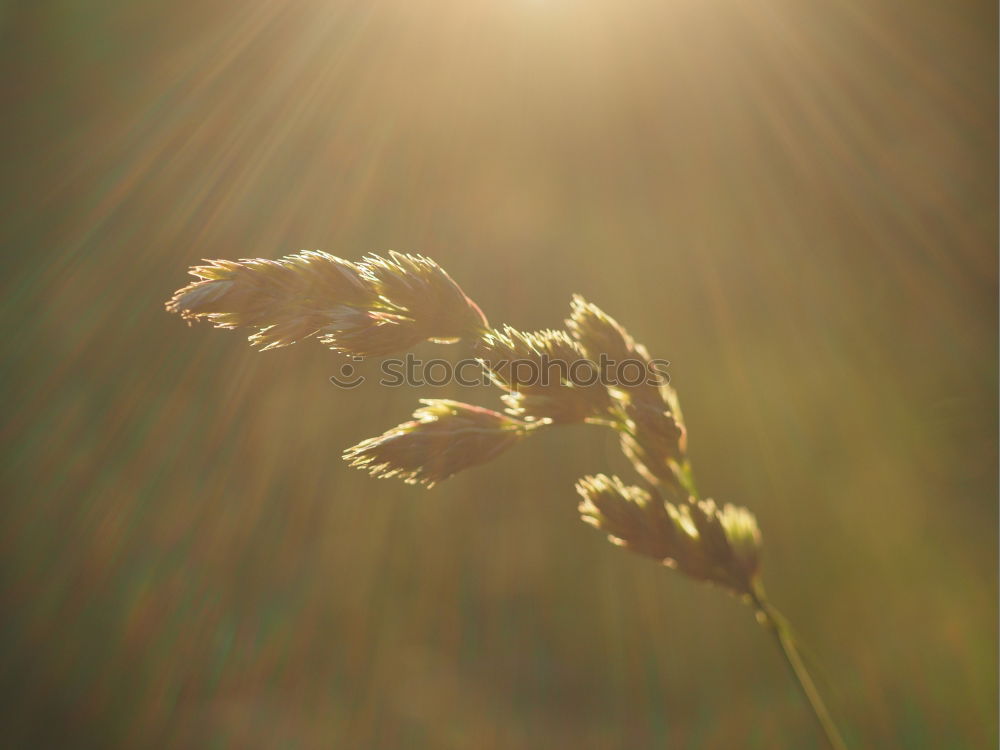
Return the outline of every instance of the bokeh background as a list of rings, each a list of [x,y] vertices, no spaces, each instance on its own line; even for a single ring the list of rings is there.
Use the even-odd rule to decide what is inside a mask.
[[[793,621],[852,748],[991,748],[997,744],[997,6],[990,2],[731,0],[53,0],[0,3],[4,361],[3,521],[0,525],[0,676],[3,747],[476,749],[817,748],[821,740],[773,644],[740,602],[613,547],[577,519],[573,480],[588,471],[628,471],[609,436],[588,426],[544,435],[429,492],[351,470],[338,458],[343,449],[406,418],[420,396],[455,397],[493,406],[497,394],[447,388],[338,390],[327,381],[341,362],[316,343],[257,354],[238,333],[186,326],[162,306],[200,258],[273,257],[311,247],[356,259],[369,250],[410,249],[437,258],[494,320],[528,329],[561,324],[573,291],[597,301],[670,366],[688,421],[692,459],[704,492],[754,509],[765,534],[765,580],[774,601]]]

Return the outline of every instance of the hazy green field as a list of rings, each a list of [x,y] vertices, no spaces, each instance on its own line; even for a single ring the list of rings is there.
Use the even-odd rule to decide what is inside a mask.
[[[990,2],[651,0],[231,0],[6,2],[0,2],[0,82],[4,152],[0,197],[5,337],[0,570],[0,746],[29,748],[327,748],[403,750],[819,749],[821,740],[772,643],[740,602],[612,546],[578,519],[573,482],[584,473],[630,471],[609,434],[586,426],[547,434],[430,491],[369,477],[344,465],[340,451],[405,419],[420,397],[456,397],[496,408],[495,390],[333,387],[339,356],[312,342],[258,354],[240,333],[186,326],[162,306],[199,259],[279,255],[313,247],[354,259],[373,249],[422,251],[440,261],[492,319],[526,329],[560,325],[575,291],[604,307],[669,366],[685,411],[693,463],[703,493],[754,509],[764,533],[764,579],[774,602],[795,623],[851,748],[961,749],[997,747],[997,8]],[[420,353],[462,357],[462,349],[427,346]]]

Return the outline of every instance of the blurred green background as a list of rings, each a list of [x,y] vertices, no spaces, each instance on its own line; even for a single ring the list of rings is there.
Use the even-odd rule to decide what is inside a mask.
[[[446,389],[334,388],[338,356],[313,343],[257,354],[238,333],[186,326],[162,306],[200,258],[274,257],[312,247],[354,259],[371,250],[417,250],[438,259],[494,320],[529,329],[559,325],[575,291],[602,305],[670,366],[688,421],[692,459],[704,493],[754,509],[765,534],[765,581],[775,603],[796,625],[852,748],[987,748],[997,746],[997,5],[986,2],[731,0],[229,0],[0,2],[0,83],[4,105],[2,205],[4,356],[3,522],[0,526],[0,678],[4,747],[478,749],[817,748],[821,740],[772,642],[738,601],[613,547],[577,519],[573,481],[585,472],[628,471],[609,436],[586,426],[544,435],[429,492],[348,469],[340,451],[405,419],[419,397],[458,397],[493,406],[497,394]]]

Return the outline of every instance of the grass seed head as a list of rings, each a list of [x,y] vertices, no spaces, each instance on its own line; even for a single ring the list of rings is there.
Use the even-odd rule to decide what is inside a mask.
[[[598,475],[585,477],[578,482],[577,489],[582,498],[579,508],[583,520],[608,534],[612,542],[659,561],[695,579],[715,583],[738,595],[751,595],[759,569],[760,536],[754,517],[745,509],[727,505],[721,510],[710,500],[673,504],[640,488],[626,485],[617,477]]]
[[[745,509],[697,498],[686,453],[686,433],[675,390],[667,383],[602,384],[597,359],[640,361],[654,375],[649,354],[611,317],[581,297],[574,296],[566,330],[545,330],[528,333],[511,328],[490,329],[483,313],[441,267],[424,256],[390,252],[386,258],[372,253],[356,264],[323,252],[306,251],[278,259],[214,260],[190,270],[197,280],[175,293],[166,308],[188,320],[207,320],[218,327],[251,329],[250,342],[264,349],[282,347],[313,336],[344,355],[381,356],[408,349],[421,341],[475,337],[477,357],[494,383],[503,389],[507,414],[451,400],[424,400],[410,420],[344,451],[347,462],[378,477],[397,477],[430,487],[464,469],[490,461],[535,430],[550,424],[592,421],[612,425],[619,433],[623,451],[655,489],[651,492],[604,475],[583,477],[577,485],[583,519],[606,532],[614,542],[675,568],[693,578],[716,583],[742,595],[752,592],[759,566],[760,537],[754,516]]]
[[[393,428],[380,436],[368,439],[345,451],[344,457],[350,464],[380,478],[398,477],[409,483],[418,483],[430,487],[465,469],[490,461],[525,437],[528,431],[524,423],[495,411],[455,401],[430,399],[421,401],[422,406],[415,411],[412,419]]]
[[[673,413],[662,406],[653,406],[643,401],[633,401],[628,395],[613,388],[612,392],[619,405],[619,414],[623,421],[620,439],[622,450],[642,476],[652,484],[664,485],[681,491],[681,498],[695,493],[691,482],[690,471],[686,455],[687,447],[686,429]]]
[[[502,330],[493,330],[485,334],[477,344],[476,352],[480,362],[487,370],[492,381],[508,392],[503,397],[508,412],[530,421],[547,420],[556,423],[584,422],[587,418],[606,416],[612,404],[608,390],[600,383],[597,365],[587,358],[578,344],[565,331],[551,330],[524,333],[506,325]]]
[[[574,295],[571,302],[571,317],[565,321],[567,329],[586,355],[595,362],[603,353],[610,361],[619,363],[629,361],[639,362],[650,377],[637,384],[618,387],[627,394],[632,401],[645,404],[654,408],[666,408],[657,383],[652,381],[652,377],[663,377],[653,367],[652,360],[644,346],[636,342],[620,324],[597,306],[588,302],[581,295]]]
[[[488,325],[481,311],[437,264],[422,256],[391,253],[388,259],[373,254],[356,264],[321,251],[305,251],[278,259],[213,260],[190,270],[198,280],[177,291],[165,306],[188,320],[208,320],[217,327],[255,329],[249,337],[251,344],[264,350],[286,346],[314,336],[329,347],[346,354],[362,356],[380,356],[407,350],[424,339],[444,341],[480,334]]]
[[[365,306],[375,303],[377,296],[357,265],[324,252],[304,251],[278,260],[256,259],[207,261],[207,265],[191,267],[190,273],[199,280],[177,291],[167,303],[166,308],[188,320],[207,320],[217,327],[257,329],[248,337],[252,345],[265,349],[283,347],[329,330],[339,311],[346,306]]]
[[[468,297],[457,283],[434,261],[421,255],[406,254],[392,251],[387,258],[374,254],[365,255],[360,265],[366,277],[382,300],[393,311],[405,311],[415,329],[421,331],[420,339],[444,341],[477,336],[488,329],[488,323],[480,308]]]

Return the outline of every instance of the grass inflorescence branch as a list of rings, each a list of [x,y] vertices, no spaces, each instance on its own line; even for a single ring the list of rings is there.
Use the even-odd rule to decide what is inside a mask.
[[[393,477],[430,487],[466,469],[492,460],[539,429],[577,423],[602,425],[616,431],[623,452],[647,486],[628,485],[617,476],[587,475],[577,482],[581,518],[618,544],[697,580],[715,584],[752,605],[760,622],[773,632],[828,741],[837,750],[845,746],[802,662],[786,622],[764,598],[760,576],[761,536],[755,517],[748,509],[699,497],[687,453],[687,433],[675,390],[661,376],[611,383],[592,377],[601,361],[633,362],[653,376],[659,374],[648,352],[612,317],[578,295],[573,297],[564,329],[523,332],[508,326],[492,328],[480,309],[436,262],[424,256],[393,252],[384,257],[371,253],[355,263],[320,251],[305,251],[278,259],[211,260],[190,270],[196,280],[176,292],[165,306],[189,321],[206,319],[217,327],[248,329],[251,345],[270,350],[313,338],[340,353],[356,357],[385,356],[409,350],[420,342],[471,341],[478,362],[501,393],[503,412],[450,400],[423,400],[410,419],[343,452],[346,461],[378,478]]]

